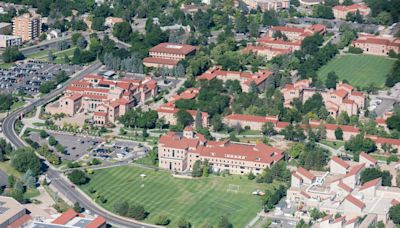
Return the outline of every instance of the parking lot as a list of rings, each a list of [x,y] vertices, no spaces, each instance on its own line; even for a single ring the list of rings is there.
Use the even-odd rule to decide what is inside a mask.
[[[149,150],[149,148],[142,146],[135,142],[129,141],[115,140],[115,142],[110,143],[106,143],[100,138],[96,137],[82,136],[78,136],[67,134],[49,132],[49,135],[53,136],[65,149],[63,154],[59,152],[59,156],[64,160],[76,160],[80,159],[85,155],[90,155],[90,157],[94,157],[99,158],[103,160],[109,160],[113,159],[118,160],[125,160],[132,159],[146,155]],[[38,132],[31,132],[30,138],[41,145],[47,143],[47,139],[41,139]]]
[[[58,74],[62,71],[65,71],[67,75],[71,75],[81,69],[83,68],[77,65],[55,64],[37,61],[35,60],[28,60],[16,64],[9,69],[0,69],[0,87],[1,91],[6,93],[10,93],[18,91],[23,91],[29,95],[34,95],[38,93],[40,85],[44,82],[52,80],[54,76]]]

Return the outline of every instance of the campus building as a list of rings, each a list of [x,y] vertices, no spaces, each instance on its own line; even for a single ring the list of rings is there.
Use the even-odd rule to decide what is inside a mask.
[[[273,147],[260,143],[255,145],[251,144],[233,143],[228,140],[220,141],[214,141],[206,140],[204,136],[194,131],[192,127],[186,127],[183,132],[169,132],[159,138],[158,149],[159,164],[160,168],[178,172],[190,171],[197,160],[204,161],[207,159],[214,172],[227,171],[232,174],[237,174],[241,175],[249,173],[260,174],[266,168],[271,166],[283,158],[283,151]]]
[[[41,20],[39,16],[34,16],[29,13],[24,14],[13,18],[13,35],[15,36],[19,36],[22,38],[22,42],[26,42],[34,39],[38,37],[39,37],[41,30]]]
[[[21,227],[32,219],[25,207],[13,198],[11,197],[0,196],[0,227],[2,228],[15,227]]]
[[[389,54],[390,50],[393,50],[396,54],[400,54],[400,39],[394,38],[392,37],[376,36],[369,34],[359,34],[358,38],[352,42],[352,45],[357,48],[363,49],[363,53],[367,54],[385,56]]]
[[[261,70],[255,73],[246,72],[232,71],[226,71],[222,70],[220,66],[215,66],[204,73],[195,80],[211,80],[215,78],[221,80],[225,82],[228,80],[238,80],[240,83],[243,92],[249,92],[251,88],[252,84],[257,87],[258,91],[264,91],[267,78],[271,75],[271,71]]]
[[[0,48],[6,48],[12,46],[18,46],[22,44],[22,40],[20,36],[1,35],[0,35]]]
[[[302,40],[306,37],[308,37],[318,33],[323,36],[326,32],[326,26],[324,25],[319,24],[315,24],[307,27],[298,27],[278,26],[272,26],[267,35],[270,37],[273,37],[275,33],[279,31],[280,32],[285,35],[288,39],[292,41],[295,40]]]
[[[243,49],[243,53],[253,53],[258,56],[262,56],[266,58],[267,60],[271,60],[274,57],[282,55],[289,54],[292,52],[290,48],[289,49],[281,48],[275,48],[266,46],[248,45]]]
[[[353,4],[348,6],[344,5],[339,5],[335,6],[332,8],[335,19],[340,19],[345,20],[348,14],[356,14],[357,10],[363,17],[368,16],[371,12],[370,8],[368,6],[361,4]]]
[[[363,184],[360,183],[360,175],[365,168],[377,166],[377,161],[366,153],[361,153],[359,162],[344,161],[338,157],[334,156],[329,163],[329,171],[310,171],[300,167],[292,173],[291,186],[287,192],[287,199],[292,206],[300,206],[304,212],[314,207],[325,212],[329,215],[334,215],[338,213],[343,217],[345,216],[347,222],[352,221],[356,218],[371,214],[376,214],[378,221],[382,221],[386,224],[388,220],[388,212],[390,207],[400,203],[400,188],[382,186],[382,182],[381,178],[374,179]],[[333,220],[330,220],[329,224],[334,224]],[[339,228],[345,226],[335,226]]]
[[[107,224],[105,218],[98,216],[95,217],[75,212],[73,209],[69,209],[51,221],[44,221],[36,220],[25,227],[30,228],[49,227],[54,228],[106,228]]]
[[[290,0],[242,0],[243,3],[247,5],[247,7],[251,9],[256,10],[259,8],[263,11],[273,10],[277,11],[279,10],[286,9],[290,8]]]
[[[320,4],[324,2],[323,0],[299,0],[300,5],[304,7],[312,7],[312,6]]]
[[[124,78],[119,80],[110,80],[98,75],[87,75],[82,80],[73,82],[70,86],[67,87],[62,97],[57,101],[46,106],[46,112],[51,114],[64,113],[70,116],[74,116],[78,113],[92,114],[94,123],[97,124],[102,125],[108,122],[115,123],[119,116],[123,115],[139,101],[143,103],[147,100],[157,95],[157,82],[149,77],[145,77],[143,80],[137,79]]]
[[[107,17],[105,20],[105,21],[104,25],[110,28],[113,28],[114,25],[118,23],[120,23],[124,21],[122,18],[114,17]]]
[[[195,53],[196,51],[196,47],[191,45],[184,44],[166,43],[161,43],[154,47],[149,50],[149,57],[144,58],[143,63],[145,66],[150,67],[161,68],[163,67],[171,69],[177,65],[179,61],[180,61]]]
[[[287,84],[280,90],[284,98],[284,103],[285,107],[291,107],[291,103],[296,97],[304,102],[305,102],[315,94],[318,93],[322,95],[325,105],[327,110],[331,116],[336,117],[342,112],[346,112],[349,116],[354,115],[358,115],[360,109],[364,108],[365,101],[365,97],[363,93],[355,90],[352,86],[341,82],[336,84],[336,89],[324,90],[320,90],[310,87],[311,81],[309,80],[301,80],[293,84]]]

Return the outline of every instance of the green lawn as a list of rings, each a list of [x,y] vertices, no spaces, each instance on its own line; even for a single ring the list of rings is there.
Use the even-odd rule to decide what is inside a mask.
[[[333,148],[338,149],[345,144],[344,141],[332,141],[322,140],[321,143],[328,146]]]
[[[181,179],[175,178],[168,172],[151,170],[130,166],[125,166],[100,170],[96,170],[91,176],[90,182],[82,187],[85,192],[92,197],[101,195],[108,199],[106,203],[101,205],[112,212],[114,203],[120,201],[125,201],[138,203],[143,205],[150,214],[146,222],[154,223],[154,218],[161,214],[166,215],[171,221],[170,227],[176,227],[176,223],[179,218],[183,217],[189,221],[195,227],[208,223],[213,225],[217,224],[219,217],[223,215],[228,216],[229,220],[234,224],[234,227],[243,227],[255,217],[257,212],[262,209],[261,200],[258,196],[254,196],[250,193],[258,189],[263,190],[274,187],[271,185],[261,184],[248,180],[247,177],[231,176],[222,177],[214,176],[194,180],[190,179]],[[239,189],[237,193],[227,191],[229,184],[238,185]],[[97,192],[91,195],[88,189],[92,186]],[[144,179],[140,177],[141,173],[147,175]]]
[[[368,55],[349,55],[347,54],[338,56],[329,62],[318,71],[318,75],[320,76],[322,80],[325,80],[328,73],[334,71],[338,75],[339,79],[344,79],[348,80],[351,85],[364,87],[369,85],[372,83],[379,87],[383,87],[386,79],[386,76],[390,71],[396,59],[392,59],[385,57],[376,56]]]

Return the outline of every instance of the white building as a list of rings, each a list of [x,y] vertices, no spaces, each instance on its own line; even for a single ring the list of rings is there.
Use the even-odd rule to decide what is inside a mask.
[[[20,36],[2,35],[0,35],[0,48],[5,48],[11,46],[18,46],[22,44],[22,40]]]

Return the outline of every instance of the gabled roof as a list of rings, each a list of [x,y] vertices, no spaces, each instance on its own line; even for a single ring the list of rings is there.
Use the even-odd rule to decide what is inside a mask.
[[[364,163],[351,167],[350,171],[344,176],[347,177],[353,176],[359,173],[364,168],[365,164]]]
[[[231,114],[226,116],[223,118],[228,119],[242,121],[256,122],[263,123],[272,122],[274,123],[278,122],[278,117],[276,116],[257,116],[253,115],[237,114]]]
[[[297,172],[303,176],[310,180],[313,180],[317,177],[309,171],[305,169],[302,167],[298,167]]]
[[[348,164],[348,163],[336,156],[333,156],[331,160],[332,161],[338,164],[344,168],[347,169],[351,166]]]
[[[64,225],[74,218],[80,216],[80,214],[76,212],[72,209],[70,209],[63,213],[51,223],[55,224]]]
[[[105,218],[104,218],[100,216],[98,216],[87,225],[86,226],[85,228],[98,228],[106,224],[106,222]]]
[[[338,185],[340,188],[350,193],[351,191],[352,193],[353,189],[341,181],[340,181]]]
[[[359,208],[362,209],[365,207],[365,204],[361,201],[350,194],[344,199],[348,201]]]
[[[160,43],[149,50],[149,52],[156,52],[172,54],[185,55],[186,55],[196,50],[196,47],[191,45],[184,44],[168,43]]]
[[[361,152],[359,156],[364,158],[371,162],[371,163],[376,164],[377,164],[377,160],[368,154],[364,152]]]
[[[380,178],[376,178],[376,179],[369,181],[363,184],[359,190],[360,191],[367,189],[371,187],[378,186],[376,185],[380,184],[382,179]]]

